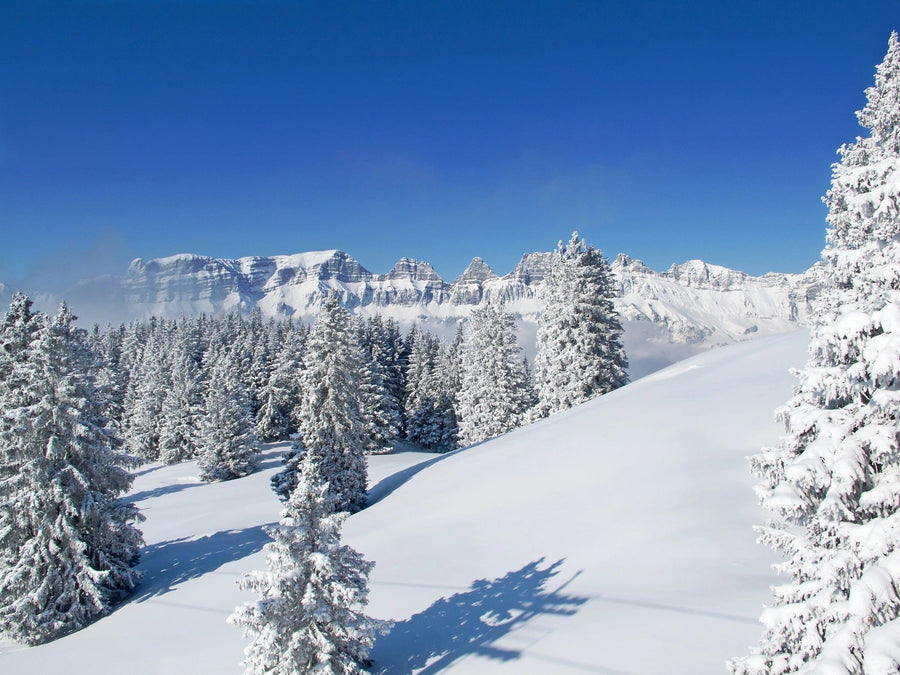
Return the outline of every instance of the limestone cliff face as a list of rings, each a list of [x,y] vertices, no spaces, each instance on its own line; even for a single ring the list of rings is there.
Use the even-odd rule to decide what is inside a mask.
[[[237,309],[245,312],[259,305],[264,314],[310,318],[316,314],[329,293],[338,290],[346,307],[360,314],[380,313],[408,321],[435,319],[453,320],[468,316],[473,307],[489,299],[501,300],[527,322],[534,321],[541,310],[537,292],[546,275],[551,253],[527,253],[510,273],[499,277],[482,258],[475,258],[452,284],[441,279],[429,263],[402,257],[387,274],[372,274],[345,251],[332,250],[271,257],[251,257],[229,260],[186,254],[146,261],[135,259],[121,283],[125,300],[140,315],[174,316],[183,313],[215,313]],[[694,259],[660,273],[621,253],[612,264],[620,295],[615,304],[624,321],[654,325],[673,343],[719,345],[753,335],[781,332],[804,324],[818,288],[817,267],[801,275],[773,273],[757,277]]]

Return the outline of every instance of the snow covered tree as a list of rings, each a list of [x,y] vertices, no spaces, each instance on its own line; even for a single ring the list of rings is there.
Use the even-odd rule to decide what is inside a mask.
[[[357,326],[363,364],[361,397],[362,401],[361,411],[364,425],[368,452],[376,454],[389,452],[398,436],[401,423],[401,411],[399,402],[394,395],[391,386],[391,367],[390,346],[387,340],[388,336],[380,317],[377,316],[365,323]]]
[[[159,425],[159,460],[171,464],[187,460],[195,456],[197,452],[200,420],[202,413],[203,396],[199,365],[183,347],[172,354],[172,365],[170,369],[170,385],[163,400]]]
[[[4,396],[0,398],[0,630],[14,639],[36,645],[85,626],[132,591],[142,576],[134,567],[143,542],[141,533],[132,525],[142,517],[134,506],[118,499],[133,483],[128,469],[138,461],[117,451],[122,441],[109,430],[105,403],[93,377],[102,364],[89,348],[85,332],[73,326],[74,317],[64,304],[52,321],[29,319],[29,303],[17,298],[3,328],[4,347],[15,342],[16,335],[32,334],[28,345],[6,353],[18,353],[12,362],[0,358],[5,377]],[[28,326],[40,325],[36,332]]]
[[[151,331],[147,342],[142,351],[140,362],[130,381],[125,399],[125,408],[123,424],[126,447],[130,453],[148,461],[159,459],[159,437],[163,403],[169,387],[169,373],[166,358],[168,345],[162,330],[153,328],[151,323]]]
[[[205,413],[201,420],[198,444],[198,465],[201,479],[205,481],[230,480],[248,475],[255,469],[258,450],[258,441],[248,398],[236,367],[237,354],[229,352],[224,356],[215,360],[217,364],[212,373],[204,403]]]
[[[408,440],[430,450],[445,451],[455,449],[457,424],[454,408],[454,396],[451,390],[450,373],[443,370],[451,368],[450,358],[436,337],[427,331],[418,330],[411,342],[407,368],[408,395],[405,406],[407,421],[406,427]]]
[[[227,620],[243,629],[244,635],[253,639],[245,651],[244,671],[249,674],[294,675],[309,673],[328,673],[338,675],[355,675],[364,672],[365,661],[381,623],[364,615],[361,610],[367,602],[369,575],[373,565],[352,548],[340,543],[340,530],[348,514],[332,512],[327,483],[322,482],[313,465],[308,465],[281,514],[279,526],[264,528],[274,541],[266,546],[268,571],[247,573],[240,581],[241,588],[259,593],[260,600],[239,606]]]
[[[257,435],[264,440],[275,440],[286,438],[292,430],[291,411],[300,396],[300,373],[307,332],[302,327],[296,330],[290,328],[284,336],[273,362],[271,371],[265,384],[260,390],[260,407],[256,416]]]
[[[303,458],[303,447],[298,434],[291,434],[292,442],[290,448],[282,457],[282,461],[284,468],[279,472],[273,475],[270,481],[272,489],[281,501],[287,501],[297,484],[300,468],[300,464]]]
[[[45,317],[32,311],[33,302],[25,294],[18,293],[13,297],[9,310],[4,316],[3,322],[0,328],[0,388],[6,390],[3,399],[11,395],[15,389],[10,381],[14,366],[27,358],[28,350],[34,337],[42,327]]]
[[[523,423],[533,394],[528,391],[528,382],[520,358],[520,348],[517,344],[514,317],[495,302],[487,302],[473,312],[463,353],[463,371],[462,386],[458,398],[459,438],[461,444],[468,445],[492,438],[516,428]]]
[[[775,603],[763,613],[764,636],[751,655],[730,662],[732,673],[778,675],[797,672],[864,674],[900,672],[900,430],[900,61],[898,36],[892,33],[885,61],[878,66],[874,86],[866,90],[868,104],[856,115],[871,134],[839,149],[841,161],[833,165],[831,188],[824,200],[829,207],[824,290],[812,319],[810,357],[793,398],[778,412],[787,432],[779,447],[767,449],[752,459],[752,470],[763,479],[757,491],[773,518],[761,531],[761,539],[786,557],[776,569],[789,580],[775,588]]]
[[[338,293],[332,293],[326,300],[308,338],[301,376],[301,397],[297,412],[300,439],[305,450],[303,461],[313,463],[329,486],[328,495],[334,510],[355,512],[364,507],[366,499],[367,467],[364,451],[366,443],[360,404],[362,360],[349,312],[340,305]]]
[[[538,293],[543,306],[537,335],[536,386],[539,402],[538,415],[543,416],[571,407],[620,387],[627,382],[627,362],[621,339],[623,330],[612,300],[616,292],[609,264],[600,252],[589,246],[574,232],[566,247],[560,241],[557,252],[552,256],[548,273]]]

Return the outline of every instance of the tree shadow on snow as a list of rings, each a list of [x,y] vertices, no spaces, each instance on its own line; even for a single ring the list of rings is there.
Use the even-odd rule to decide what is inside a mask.
[[[214,571],[225,564],[258,552],[271,540],[260,525],[239,530],[228,530],[196,538],[183,538],[162,542],[143,548],[139,568],[145,572],[145,579],[137,589],[132,599],[138,602],[166,594],[182,583]]]
[[[196,482],[185,482],[166,485],[124,496],[121,501],[128,503],[142,501],[147,499],[161,497],[169,494],[173,494],[189,488],[198,487],[205,484],[197,480]]]
[[[367,506],[371,506],[382,500],[408,481],[415,475],[426,468],[448,457],[454,453],[446,453],[390,475],[382,479],[367,492]]]
[[[546,590],[545,585],[556,575],[564,560],[560,560],[542,569],[543,558],[493,580],[477,580],[464,592],[440,599],[422,612],[394,625],[389,633],[377,640],[371,655],[375,665],[373,672],[377,675],[408,673],[421,669],[419,675],[431,675],[451,666],[456,661],[468,655],[477,655],[503,661],[511,661],[521,657],[522,649],[494,645],[498,640],[523,627],[534,618],[544,614],[568,616],[574,615],[589,598],[565,594],[561,592],[578,574],[554,590]]]
[[[367,491],[367,506],[371,506],[381,501],[407,482],[418,473],[431,466],[450,457],[484,444],[485,440],[472,445],[463,447],[452,451],[437,454],[434,458],[392,474],[382,479]]]

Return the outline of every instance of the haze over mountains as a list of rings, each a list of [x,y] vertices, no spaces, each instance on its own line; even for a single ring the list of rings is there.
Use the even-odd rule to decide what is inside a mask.
[[[332,289],[341,293],[344,304],[356,314],[391,316],[405,326],[417,321],[449,336],[460,318],[467,317],[478,304],[487,299],[503,299],[508,309],[521,317],[520,343],[531,358],[540,304],[535,296],[545,274],[550,253],[526,253],[511,272],[499,277],[483,259],[475,257],[464,272],[451,283],[439,277],[430,263],[402,257],[387,274],[371,273],[349,254],[336,249],[275,256],[222,259],[186,253],[152,260],[134,259],[123,277],[103,277],[84,281],[64,295],[77,313],[88,321],[119,321],[152,316],[169,317],[260,308],[264,316],[285,316],[311,321]],[[784,332],[804,325],[818,287],[816,266],[802,274],[771,273],[756,277],[694,259],[660,273],[621,253],[611,264],[621,295],[615,302],[626,330],[625,340],[634,378],[702,350],[752,337]],[[38,303],[53,309],[59,298],[38,296]]]

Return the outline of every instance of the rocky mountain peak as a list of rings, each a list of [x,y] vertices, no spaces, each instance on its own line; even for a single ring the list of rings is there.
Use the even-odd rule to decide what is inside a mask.
[[[430,263],[406,257],[402,257],[394,266],[391,271],[381,278],[392,280],[403,279],[409,279],[414,281],[443,282]]]
[[[483,283],[488,280],[497,278],[497,276],[485,261],[479,257],[474,257],[465,270],[454,282],[455,285],[472,282]]]

